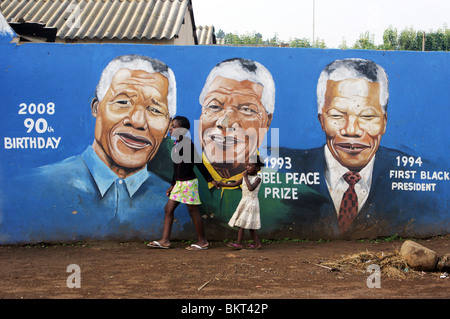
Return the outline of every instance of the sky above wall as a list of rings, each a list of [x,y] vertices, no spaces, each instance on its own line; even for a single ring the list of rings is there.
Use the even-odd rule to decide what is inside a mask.
[[[221,29],[227,33],[231,32],[241,34],[257,32],[262,34],[264,39],[271,38],[277,33],[278,38],[286,42],[295,38],[306,38],[310,40],[319,38],[325,41],[327,48],[336,48],[345,40],[348,46],[353,45],[360,35],[368,31],[375,35],[375,44],[382,44],[383,31],[391,25],[399,31],[411,27],[415,30],[430,31],[436,31],[445,25],[450,25],[450,0],[310,0],[192,0],[196,26],[214,25],[216,32]]]

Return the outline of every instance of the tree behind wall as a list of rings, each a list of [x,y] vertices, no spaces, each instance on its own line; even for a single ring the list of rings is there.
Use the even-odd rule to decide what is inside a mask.
[[[350,46],[345,40],[337,47],[340,49],[349,49],[392,50],[403,50],[422,51],[423,48],[426,51],[450,51],[450,30],[446,24],[442,28],[435,31],[431,30],[427,32],[420,30],[416,31],[413,27],[406,28],[399,32],[396,28],[389,26],[383,33],[383,43],[379,45],[375,44],[374,35],[368,31],[360,34],[360,36],[354,44]],[[306,38],[298,38],[290,39],[286,44],[281,40],[275,32],[273,38],[264,39],[261,33],[254,32],[241,35],[236,33],[226,33],[222,30],[218,30],[215,38],[223,39],[223,44],[230,45],[261,46],[283,46],[307,48],[327,48],[325,41],[318,38],[312,43],[310,39]]]

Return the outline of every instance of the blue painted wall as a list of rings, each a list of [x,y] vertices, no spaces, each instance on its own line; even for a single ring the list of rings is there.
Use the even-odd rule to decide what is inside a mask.
[[[301,150],[320,147],[325,143],[325,137],[317,119],[316,90],[318,76],[325,66],[336,59],[351,58],[370,59],[383,67],[389,76],[390,88],[387,130],[381,141],[382,146],[404,152],[405,156],[423,160],[424,164],[410,168],[417,171],[440,172],[445,180],[424,179],[417,173],[419,183],[435,183],[434,191],[396,191],[389,189],[382,195],[387,207],[396,202],[396,210],[405,224],[397,229],[388,228],[384,231],[364,233],[364,229],[357,233],[356,237],[393,235],[430,236],[449,232],[448,181],[450,140],[447,135],[450,119],[450,54],[446,52],[418,52],[276,48],[258,48],[206,46],[176,46],[81,44],[70,45],[45,43],[16,45],[3,40],[0,44],[0,90],[2,115],[0,119],[0,146],[2,155],[0,162],[1,208],[0,213],[0,244],[28,242],[55,241],[59,242],[89,239],[157,239],[161,234],[164,200],[147,201],[148,216],[126,227],[102,226],[102,215],[96,216],[95,226],[88,226],[85,219],[75,221],[80,213],[58,211],[52,203],[54,193],[37,200],[24,179],[19,183],[11,181],[29,169],[57,162],[82,153],[93,141],[95,119],[91,116],[90,105],[101,72],[110,60],[123,54],[139,54],[158,59],[166,63],[175,73],[177,85],[178,114],[187,116],[192,122],[200,117],[201,109],[198,98],[209,71],[220,61],[235,57],[251,59],[261,63],[272,73],[276,86],[276,104],[271,128],[279,128],[281,155],[296,156]],[[300,217],[303,210],[309,210],[308,217],[321,209],[303,204],[298,207],[293,199],[275,199],[284,205],[281,209],[296,211],[285,218],[272,220],[262,214],[261,235],[268,237],[317,238],[334,237],[328,225],[324,225],[324,221],[315,221],[317,227],[306,226],[311,219]],[[212,239],[235,236],[235,232],[225,226],[227,218],[216,217],[213,221],[205,220],[208,237]],[[176,213],[177,221],[174,228],[174,237],[195,236],[187,211],[181,208]],[[9,144],[17,137],[37,137],[49,144],[42,148],[18,148]],[[27,118],[37,121],[43,118],[48,125],[45,133],[37,133],[35,127],[27,134]],[[404,194],[422,203],[412,207],[402,202]],[[261,204],[264,205],[264,188],[277,186],[266,181],[260,192]],[[406,169],[402,164],[391,160],[389,169],[395,170]],[[280,215],[276,204],[271,214]],[[394,180],[388,176],[384,181],[391,185]],[[38,129],[44,129],[44,121],[40,120]],[[29,106],[41,104],[34,112]],[[376,214],[383,210],[383,206],[377,206]],[[422,207],[424,200],[432,204]],[[395,179],[400,182],[410,182],[405,179]],[[170,184],[162,181],[164,189]]]

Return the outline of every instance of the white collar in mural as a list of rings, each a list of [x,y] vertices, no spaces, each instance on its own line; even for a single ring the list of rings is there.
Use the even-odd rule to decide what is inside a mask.
[[[342,197],[348,186],[348,185],[342,177],[349,169],[343,166],[334,158],[326,144],[324,150],[327,167],[325,173],[325,177],[328,189],[337,213],[338,213]],[[355,190],[358,196],[359,210],[362,208],[368,197],[372,178],[372,174],[375,157],[375,155],[368,164],[359,172],[362,178],[355,186]]]
[[[342,166],[332,155],[330,151],[326,145],[325,145],[324,149],[326,162],[327,164],[327,168],[325,174],[326,179],[328,184],[333,188],[339,181],[345,173],[349,171],[346,167]],[[371,183],[373,167],[375,158],[375,155],[368,164],[359,172],[362,178],[361,181],[365,182],[370,188]]]

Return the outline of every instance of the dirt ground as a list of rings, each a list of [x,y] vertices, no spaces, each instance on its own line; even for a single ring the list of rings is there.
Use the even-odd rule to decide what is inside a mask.
[[[264,243],[263,248],[257,251],[247,250],[232,251],[222,242],[211,242],[211,248],[203,251],[189,251],[184,248],[190,244],[179,241],[173,243],[172,248],[166,250],[147,248],[145,242],[91,242],[71,244],[47,244],[20,246],[0,246],[0,299],[7,299],[203,299],[387,299],[406,299],[419,298],[448,299],[450,295],[450,278],[440,278],[441,272],[421,272],[401,270],[399,275],[389,277],[381,268],[380,288],[368,288],[367,280],[371,273],[360,267],[325,268],[326,263],[338,260],[343,256],[364,252],[373,252],[382,255],[392,253],[400,249],[404,239],[358,241],[273,241]],[[450,253],[450,235],[415,240],[442,255]],[[67,280],[73,273],[67,270],[73,263],[80,267],[80,288],[68,288]]]

